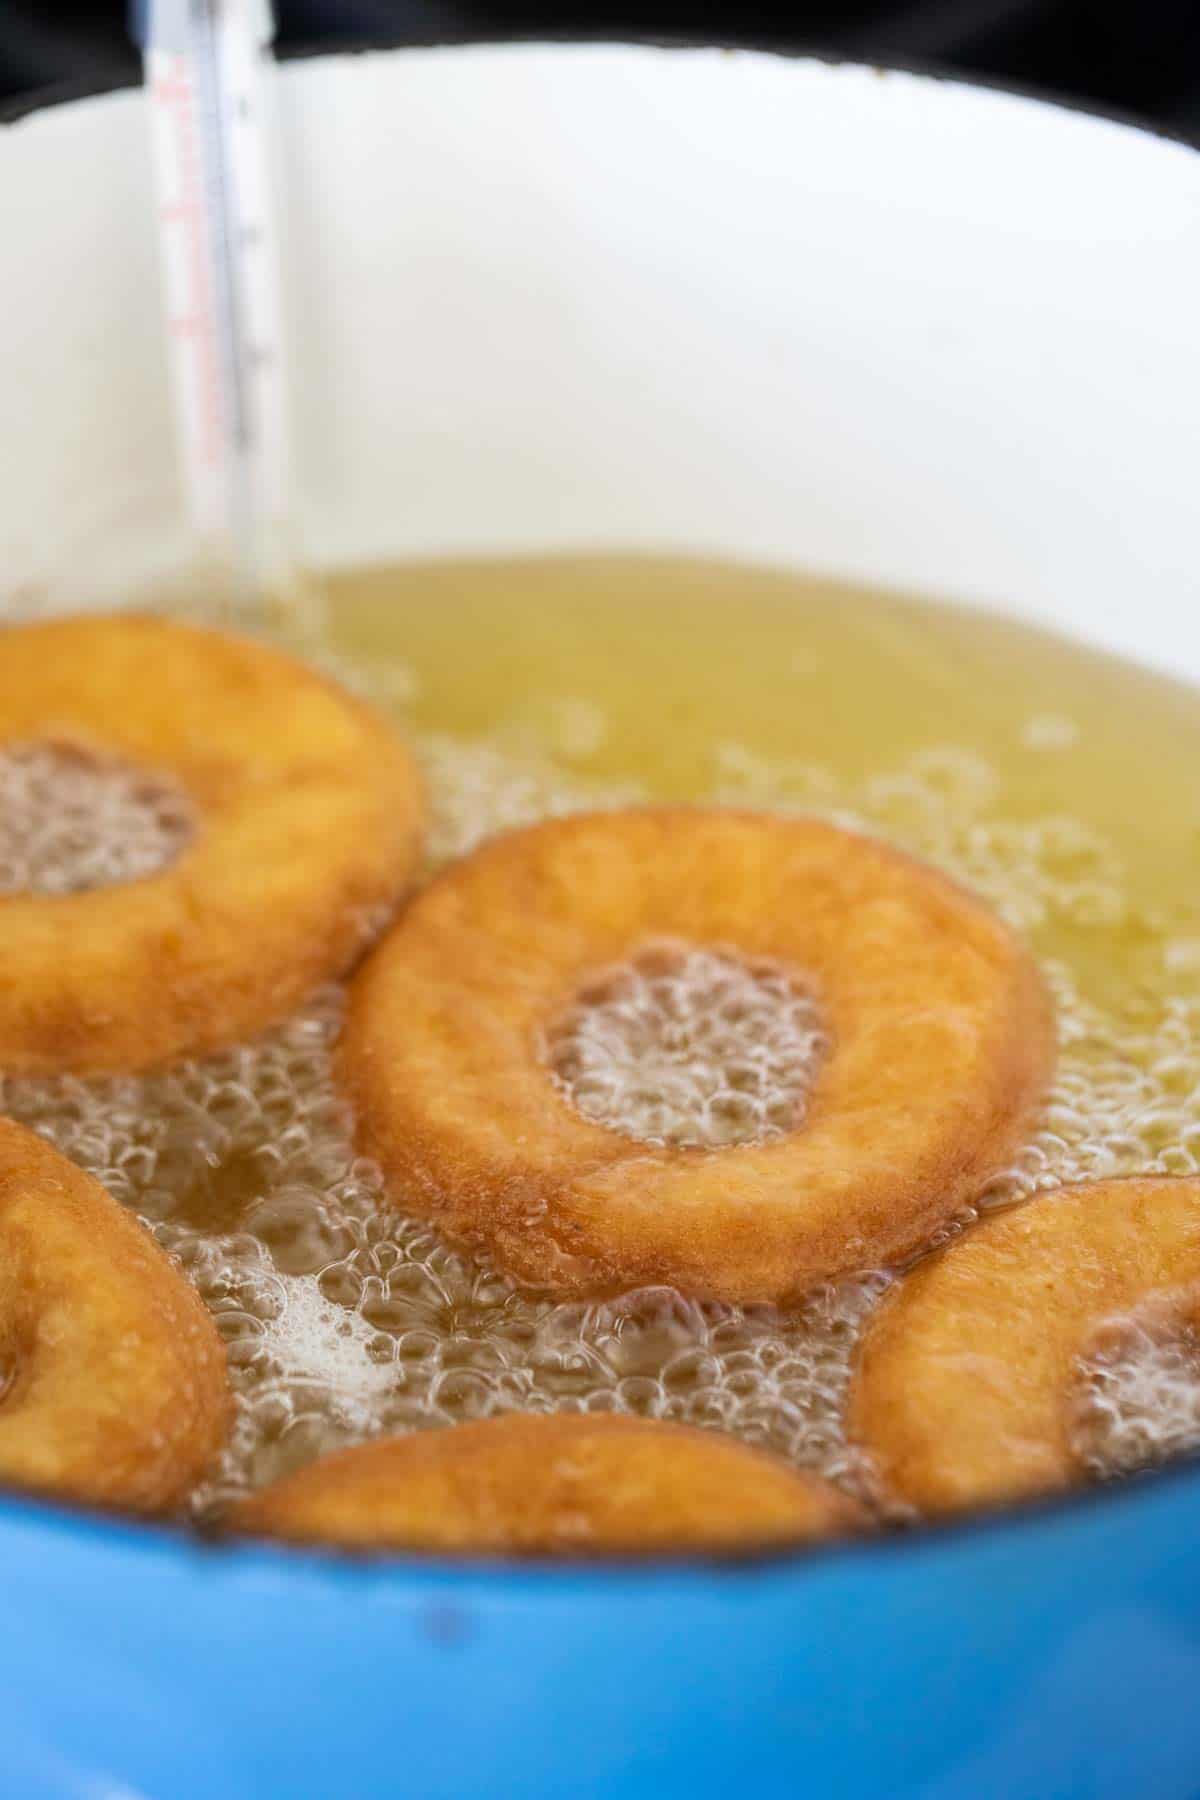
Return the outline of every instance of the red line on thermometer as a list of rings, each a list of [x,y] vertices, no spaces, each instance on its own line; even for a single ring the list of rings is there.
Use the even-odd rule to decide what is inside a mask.
[[[187,272],[188,302],[183,312],[170,318],[169,328],[178,341],[190,347],[190,369],[199,427],[199,456],[209,471],[217,468],[223,457],[223,416],[220,368],[209,247],[201,188],[201,152],[197,134],[196,97],[186,58],[164,54],[162,71],[151,85],[151,100],[161,108],[171,134],[176,197],[164,205],[161,215],[165,224],[177,226],[183,235],[182,259]]]

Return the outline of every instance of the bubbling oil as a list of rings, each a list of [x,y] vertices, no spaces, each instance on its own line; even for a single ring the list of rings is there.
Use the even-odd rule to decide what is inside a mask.
[[[1028,1142],[977,1203],[1010,1206],[1036,1190],[1109,1175],[1200,1171],[1200,908],[1189,870],[1200,842],[1200,802],[1188,775],[1200,755],[1200,696],[1013,623],[772,572],[649,558],[415,565],[339,575],[328,581],[329,637],[316,651],[394,714],[422,756],[432,801],[431,870],[498,830],[579,809],[678,799],[824,816],[875,833],[943,868],[987,899],[1033,943],[1059,1004],[1060,1063],[1053,1091]],[[0,1109],[39,1129],[142,1218],[194,1279],[227,1342],[238,1414],[221,1466],[193,1503],[199,1516],[328,1449],[371,1436],[517,1411],[615,1410],[721,1428],[866,1493],[871,1472],[843,1432],[842,1410],[858,1331],[892,1277],[878,1268],[818,1290],[793,1309],[705,1305],[669,1288],[642,1289],[598,1304],[560,1304],[518,1292],[492,1268],[459,1255],[427,1224],[385,1200],[377,1170],[358,1155],[332,1065],[345,994],[333,986],[262,1040],[149,1075],[101,1080],[0,1080]],[[674,1111],[649,1119],[664,1135],[703,1136],[714,1093],[780,1091],[800,1112],[807,1061],[821,1052],[819,1019],[794,1012],[771,972],[738,970],[715,944],[681,952],[697,994],[723,982],[763,1025],[774,1087],[754,1086],[742,1040],[721,1041],[716,1072],[672,1087]],[[1108,1412],[1089,1439],[1091,1465],[1104,1473],[1200,1439],[1200,1384],[1179,1356],[1166,1372],[1091,1371]],[[714,1059],[691,997],[650,993],[661,971],[634,968],[606,996],[624,1075],[601,1086],[605,1124],[647,1135],[646,1088],[631,1076],[638,1044],[662,1043],[653,1004],[691,1007],[686,1028]],[[754,1130],[777,1125],[764,1102]]]
[[[1200,1342],[1193,1327],[1167,1333],[1151,1330],[1134,1317],[1116,1335],[1116,1342],[1087,1356],[1081,1363],[1069,1413],[1073,1449],[1081,1465],[1097,1476],[1126,1472],[1164,1461],[1200,1444]]]
[[[750,963],[734,952],[663,942],[645,947],[629,962],[591,977],[564,1016],[552,1021],[545,1035],[544,1058],[562,1095],[588,1119],[644,1143],[711,1149],[781,1137],[801,1124],[806,1098],[827,1045],[816,1000],[795,986],[787,971],[765,959]]]
[[[50,742],[8,745],[0,754],[0,893],[68,894],[139,880],[168,865],[181,851],[193,831],[192,809],[187,796],[168,778],[131,768],[120,761],[100,758],[74,745]]]

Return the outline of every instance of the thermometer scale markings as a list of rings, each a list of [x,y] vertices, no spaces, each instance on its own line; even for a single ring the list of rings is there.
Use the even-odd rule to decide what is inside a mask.
[[[261,565],[282,534],[285,484],[278,292],[257,92],[258,54],[265,32],[257,32],[246,8],[225,0],[161,0],[152,9],[145,55],[158,185],[168,328],[185,477],[193,521],[201,537],[222,547],[240,585],[252,591],[261,587],[269,572]]]

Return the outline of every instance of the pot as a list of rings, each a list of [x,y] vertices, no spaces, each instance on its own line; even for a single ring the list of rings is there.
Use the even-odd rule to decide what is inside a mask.
[[[379,52],[294,62],[280,74],[279,135],[290,195],[285,268],[293,352],[296,519],[316,563],[563,547],[639,547],[790,563],[1003,608],[1191,679],[1200,679],[1200,579],[1195,530],[1200,427],[1200,155],[1131,125],[952,80],[715,48],[516,44]],[[294,1796],[723,1795],[738,1791],[967,1800],[1185,1798],[1199,1782],[1200,1577],[1194,1552],[1200,1468],[1185,1464],[1099,1493],[811,1555],[557,1569],[215,1549],[178,1535],[9,1497],[0,1503],[0,1573],[10,1626],[0,1646],[0,1792],[25,1800],[294,1800]],[[5,474],[0,523],[0,586],[14,605],[112,603],[178,571],[189,548],[173,455],[143,97],[128,91],[39,109],[0,133]]]

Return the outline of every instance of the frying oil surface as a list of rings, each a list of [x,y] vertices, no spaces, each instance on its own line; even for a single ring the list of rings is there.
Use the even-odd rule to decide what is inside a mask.
[[[1038,1131],[982,1201],[1007,1205],[1039,1187],[1119,1173],[1200,1171],[1200,909],[1191,875],[1200,841],[1200,799],[1188,774],[1200,758],[1200,697],[1011,624],[770,573],[683,562],[601,558],[497,564],[440,564],[341,576],[330,582],[330,657],[396,715],[423,754],[434,808],[431,867],[496,831],[554,813],[639,800],[688,799],[825,815],[879,834],[941,866],[989,899],[1034,945],[1057,995],[1061,1045],[1059,1076]],[[879,1270],[813,1295],[793,1312],[700,1305],[669,1289],[646,1290],[590,1307],[524,1297],[383,1204],[376,1171],[358,1157],[330,1068],[343,997],[333,989],[263,1041],[145,1078],[0,1083],[0,1108],[38,1127],[150,1223],[195,1279],[228,1342],[240,1412],[229,1450],[200,1512],[347,1440],[518,1409],[610,1408],[722,1427],[854,1486],[865,1477],[841,1430],[841,1408],[856,1332],[889,1278]],[[1085,1456],[1108,1469],[1196,1440],[1200,1427],[1194,1359],[1188,1347],[1132,1346],[1120,1368],[1087,1371]],[[657,1098],[636,1082],[604,1088],[606,1116],[617,1122],[626,1091],[641,1129]],[[636,1032],[622,1013],[618,1035],[662,1039],[639,989]],[[672,1088],[669,1130],[688,1135],[676,1112],[688,1083]]]
[[[648,946],[623,966],[595,975],[564,1016],[550,1022],[545,1035],[545,1060],[561,1093],[588,1119],[644,1143],[708,1149],[781,1137],[801,1123],[808,1091],[827,1047],[815,998],[797,989],[786,970],[770,963],[750,964],[735,953],[666,943]]]
[[[69,893],[138,880],[169,864],[185,845],[192,829],[191,802],[174,785],[116,763],[104,763],[68,745],[40,743],[10,746],[0,753],[0,893]]]

